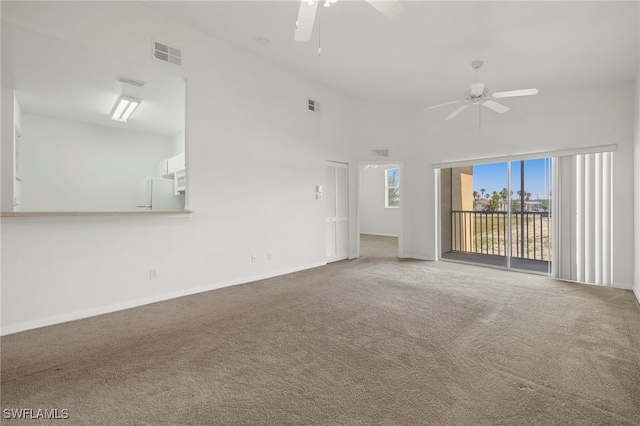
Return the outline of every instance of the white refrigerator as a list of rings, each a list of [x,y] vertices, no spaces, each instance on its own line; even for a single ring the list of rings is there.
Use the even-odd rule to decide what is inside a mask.
[[[184,210],[184,195],[175,195],[174,180],[169,179],[146,177],[139,180],[139,190],[138,209],[166,211],[180,210]]]

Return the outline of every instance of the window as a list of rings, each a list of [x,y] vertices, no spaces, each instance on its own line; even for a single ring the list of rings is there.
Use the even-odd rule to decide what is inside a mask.
[[[400,198],[399,189],[399,168],[394,168],[390,169],[385,169],[385,207],[390,208],[399,208],[399,196]]]

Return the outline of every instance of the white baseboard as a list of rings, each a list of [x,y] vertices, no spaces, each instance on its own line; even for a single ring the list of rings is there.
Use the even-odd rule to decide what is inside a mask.
[[[637,299],[639,304],[640,304],[640,287],[634,287],[633,291]]]
[[[396,237],[397,239],[398,235],[396,234],[386,234],[382,233],[364,232],[360,232],[361,235],[368,235],[377,236],[392,237]]]
[[[613,288],[628,290],[633,290],[633,284],[621,283],[617,283],[616,282],[612,283],[612,285]]]
[[[132,308],[158,302],[195,294],[231,286],[270,278],[326,265],[326,261],[282,270],[281,270],[243,278],[177,291],[157,295],[145,298],[127,301],[110,305],[58,315],[1,327],[0,332],[2,336],[33,329],[62,323]]]

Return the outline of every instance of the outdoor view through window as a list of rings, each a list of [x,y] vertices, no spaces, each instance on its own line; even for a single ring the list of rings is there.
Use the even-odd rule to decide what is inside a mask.
[[[442,252],[443,258],[542,272],[549,272],[551,256],[551,224],[550,159],[531,160],[486,164],[442,170]]]
[[[399,202],[400,198],[399,187],[400,183],[399,168],[393,168],[385,170],[385,207],[395,208],[399,207]]]

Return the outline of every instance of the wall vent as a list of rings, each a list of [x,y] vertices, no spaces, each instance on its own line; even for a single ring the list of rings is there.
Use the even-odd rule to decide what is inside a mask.
[[[122,76],[118,76],[117,75],[116,80],[122,83],[132,85],[138,87],[143,87],[145,84],[145,82]]]
[[[372,156],[375,157],[389,157],[389,150],[387,149],[373,149],[372,152]]]
[[[316,102],[316,101],[309,99],[308,102],[308,110],[314,112],[318,112],[319,105]]]
[[[153,54],[156,59],[173,64],[180,66],[182,66],[182,50],[178,48],[167,45],[167,44],[154,41],[153,49]]]

